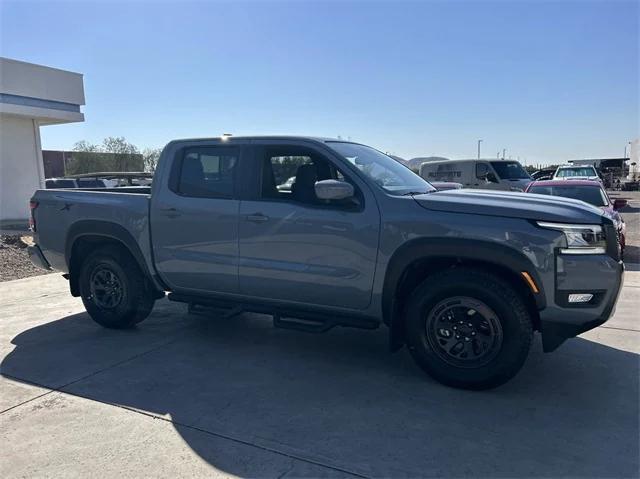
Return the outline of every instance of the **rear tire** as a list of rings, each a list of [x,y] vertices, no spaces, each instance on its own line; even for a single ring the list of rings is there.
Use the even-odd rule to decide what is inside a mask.
[[[96,250],[85,259],[81,267],[79,283],[82,300],[87,311],[93,320],[104,327],[118,329],[131,328],[146,318],[150,313],[155,302],[152,292],[148,286],[143,274],[133,258],[128,253],[120,248],[110,246]]]
[[[494,388],[508,381],[521,369],[528,354],[533,332],[531,316],[523,299],[508,283],[496,276],[475,269],[462,268],[448,270],[429,277],[414,290],[408,302],[406,318],[406,342],[416,363],[438,381],[452,387],[477,390]]]

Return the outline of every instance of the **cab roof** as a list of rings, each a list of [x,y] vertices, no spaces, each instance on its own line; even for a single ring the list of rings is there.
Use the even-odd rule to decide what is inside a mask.
[[[185,138],[172,140],[172,142],[183,142],[206,141],[210,141],[231,142],[235,140],[302,140],[325,143],[326,142],[338,142],[359,144],[356,142],[336,138],[315,136],[295,135],[266,135],[244,136],[239,136],[229,135],[231,136],[209,137]]]

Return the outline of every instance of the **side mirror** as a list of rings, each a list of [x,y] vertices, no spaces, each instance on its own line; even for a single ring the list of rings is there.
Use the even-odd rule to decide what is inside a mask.
[[[325,200],[340,200],[352,197],[354,196],[354,187],[349,183],[342,181],[329,179],[316,182],[315,185],[315,192],[318,199]]]
[[[615,199],[613,205],[614,210],[618,210],[623,208],[627,206],[627,200],[625,199],[617,198],[619,199]]]

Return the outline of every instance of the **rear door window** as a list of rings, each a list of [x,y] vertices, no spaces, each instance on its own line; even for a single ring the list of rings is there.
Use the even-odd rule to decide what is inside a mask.
[[[233,198],[236,185],[236,175],[239,156],[237,148],[221,147],[192,147],[184,149],[176,188],[176,192],[184,196],[216,198]]]

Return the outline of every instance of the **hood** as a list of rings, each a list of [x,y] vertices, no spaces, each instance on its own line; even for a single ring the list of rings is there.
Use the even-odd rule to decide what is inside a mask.
[[[489,190],[481,190],[463,189],[413,196],[419,205],[430,210],[493,216],[508,217],[542,221],[587,224],[603,224],[603,212],[598,208],[577,200],[536,194]]]

